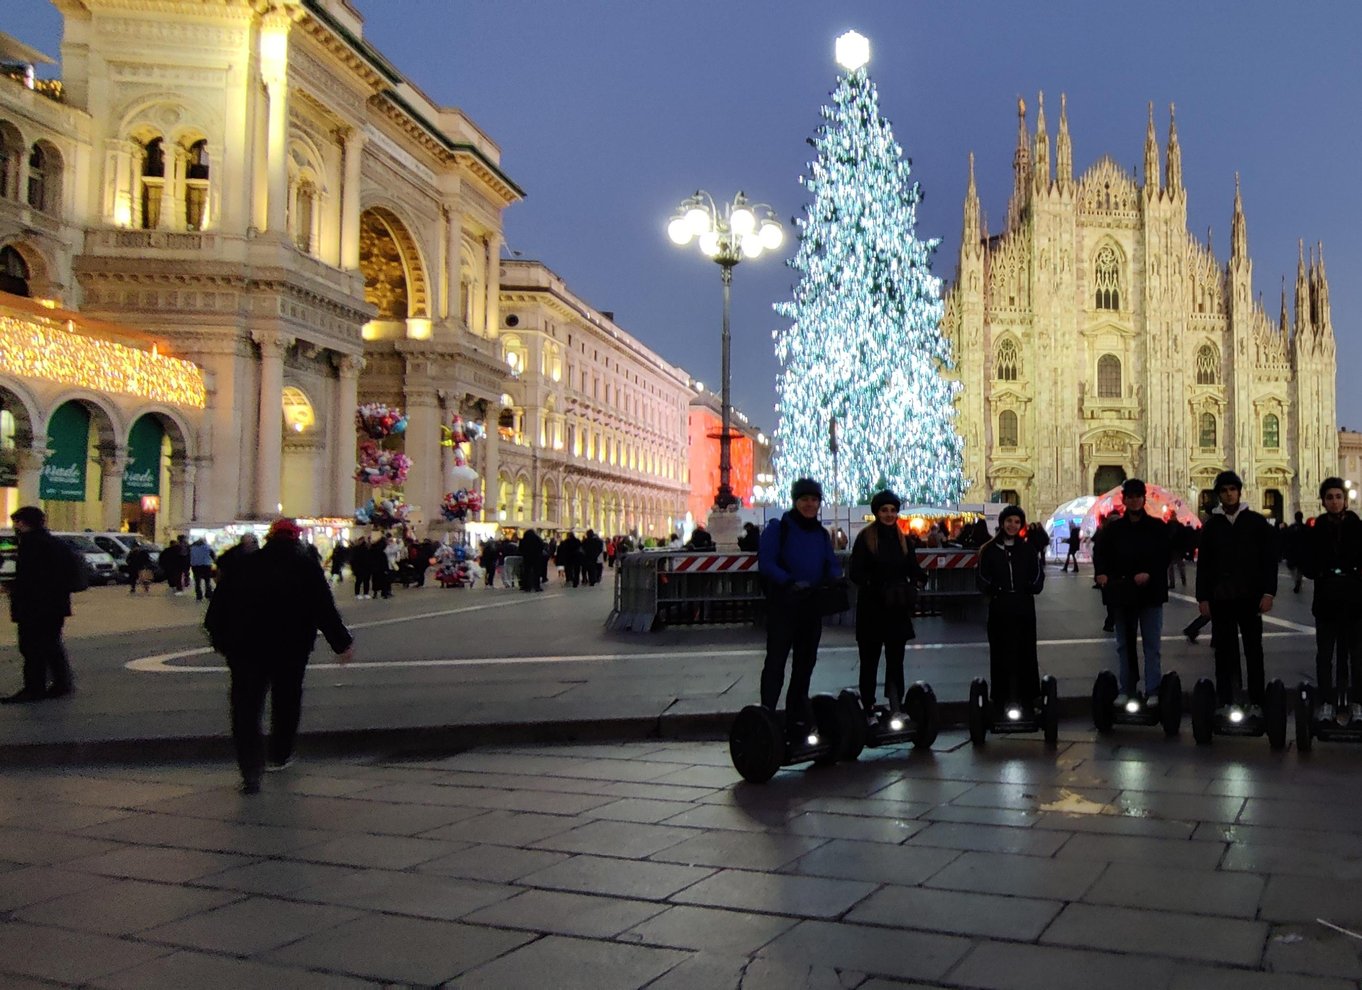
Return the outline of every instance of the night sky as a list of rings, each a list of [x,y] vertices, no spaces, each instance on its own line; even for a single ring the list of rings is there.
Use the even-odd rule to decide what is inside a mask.
[[[463,108],[501,147],[503,168],[528,194],[505,213],[506,248],[549,265],[578,294],[669,360],[715,388],[719,379],[720,278],[717,264],[668,242],[664,228],[677,203],[699,187],[724,200],[740,189],[788,221],[807,202],[800,185],[820,107],[835,84],[834,38],[852,27],[869,37],[880,102],[924,189],[918,233],[943,239],[933,270],[948,281],[954,273],[970,150],[991,231],[1000,230],[1011,185],[1018,95],[1025,96],[1033,129],[1036,91],[1044,89],[1053,150],[1061,90],[1067,93],[1076,176],[1106,153],[1133,170],[1142,160],[1148,100],[1155,102],[1159,143],[1166,141],[1169,102],[1176,102],[1191,230],[1203,239],[1210,227],[1216,257],[1226,260],[1236,170],[1241,174],[1255,289],[1275,319],[1283,276],[1294,281],[1298,238],[1325,243],[1341,383],[1362,380],[1362,346],[1355,331],[1362,302],[1362,249],[1355,231],[1362,209],[1360,5],[1350,0],[1304,4],[1170,0],[1066,3],[760,0],[352,0],[367,18],[364,36],[435,101]],[[782,261],[795,250],[789,237],[779,253],[740,264],[733,279],[734,400],[757,424],[774,427],[773,301],[788,297],[794,274]],[[45,0],[6,0],[0,28],[56,57],[61,19]],[[1345,385],[1339,389],[1339,424],[1362,429],[1362,393]]]

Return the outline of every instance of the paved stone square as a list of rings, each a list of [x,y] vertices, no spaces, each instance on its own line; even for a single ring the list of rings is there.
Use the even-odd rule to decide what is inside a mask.
[[[11,770],[0,781],[0,986],[113,988],[378,987],[790,988],[1270,988],[1340,990],[1362,986],[1362,899],[1357,896],[1362,809],[1355,748],[1322,746],[1310,757],[1271,753],[1262,740],[1219,740],[1209,749],[1136,732],[1094,742],[1089,732],[1067,732],[1054,750],[1031,738],[994,739],[980,749],[949,731],[930,753],[896,748],[869,753],[857,764],[783,771],[765,787],[740,782],[720,741],[479,748],[443,757],[307,759],[267,779],[262,795],[241,797],[230,764]]]

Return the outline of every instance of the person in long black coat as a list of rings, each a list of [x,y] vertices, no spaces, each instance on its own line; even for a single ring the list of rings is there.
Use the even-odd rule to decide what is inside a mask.
[[[1025,523],[1025,514],[1019,506],[1009,505],[1000,512],[997,535],[981,547],[975,581],[989,601],[987,626],[990,654],[990,689],[995,707],[1011,702],[1030,707],[1038,698],[1040,690],[1036,639],[1035,597],[1043,589],[1044,571],[1035,552],[1019,534]]]
[[[22,506],[11,515],[18,541],[14,579],[5,586],[10,598],[10,616],[17,626],[18,649],[23,659],[23,686],[18,692],[2,699],[7,704],[33,702],[70,695],[74,689],[72,669],[62,639],[64,621],[71,613],[71,590],[85,587],[79,569],[85,565],[69,547],[47,530],[45,513],[36,506]]]
[[[604,551],[604,542],[592,529],[588,529],[582,543],[583,577],[589,585],[594,586],[600,581],[603,568],[601,557]]]
[[[1325,720],[1335,718],[1334,701],[1349,704],[1349,720],[1362,719],[1362,519],[1348,508],[1347,490],[1342,478],[1330,477],[1320,484],[1320,497],[1325,511],[1306,530],[1296,557],[1305,575],[1312,579],[1314,590],[1312,610],[1316,626],[1316,681],[1319,691],[1316,719]],[[1339,695],[1346,684],[1346,698]]]
[[[526,530],[520,541],[520,552],[522,559],[520,575],[520,591],[525,592],[538,592],[543,590],[542,585],[543,563],[545,551],[545,544],[535,529],[531,528]]]
[[[916,637],[912,617],[917,587],[926,583],[928,577],[917,561],[914,545],[899,528],[897,522],[901,501],[895,493],[886,490],[875,495],[870,504],[876,521],[861,531],[853,544],[848,576],[857,587],[856,634],[860,663],[859,689],[863,706],[869,713],[875,706],[877,675],[881,650],[885,658],[884,685],[890,711],[900,711],[905,691],[904,664],[906,642]]]
[[[563,568],[565,582],[575,588],[580,585],[582,564],[581,560],[582,548],[582,541],[570,530],[559,544],[556,553],[557,565]]]

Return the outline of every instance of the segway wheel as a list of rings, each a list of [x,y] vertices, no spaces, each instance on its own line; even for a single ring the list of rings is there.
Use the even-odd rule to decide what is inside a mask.
[[[1192,697],[1192,726],[1194,739],[1198,745],[1207,745],[1212,741],[1214,716],[1216,703],[1215,685],[1208,679],[1204,678],[1198,680],[1194,686]]]
[[[1299,752],[1306,753],[1311,752],[1313,739],[1313,726],[1312,722],[1315,705],[1314,685],[1303,681],[1298,686],[1296,694],[1295,719],[1296,745]]]
[[[1179,734],[1182,715],[1182,684],[1179,675],[1175,672],[1168,672],[1162,679],[1159,686],[1160,718],[1166,737],[1173,738]]]
[[[939,722],[936,697],[931,687],[923,681],[917,681],[907,689],[905,702],[906,713],[913,722],[916,730],[913,739],[914,748],[929,748],[935,740],[939,731]]]
[[[1102,734],[1110,734],[1114,725],[1114,702],[1119,691],[1116,677],[1111,671],[1102,671],[1095,680],[1092,695],[1092,715],[1095,728]]]
[[[760,706],[746,706],[736,718],[730,730],[730,754],[734,767],[746,781],[756,784],[768,782],[779,769],[785,756],[785,746],[783,729],[775,714]]]
[[[987,681],[981,678],[976,678],[970,683],[968,717],[968,725],[970,738],[973,745],[979,746],[984,744],[988,729],[988,688]]]
[[[1051,675],[1046,675],[1041,682],[1041,700],[1044,740],[1049,745],[1056,745],[1058,738],[1058,687],[1056,678]]]
[[[827,694],[819,694],[810,698],[810,705],[816,729],[821,739],[828,748],[827,753],[813,760],[814,766],[829,766],[834,764],[843,756],[843,747],[850,729],[843,709],[834,696]]]
[[[1265,728],[1271,749],[1275,751],[1281,751],[1286,747],[1288,705],[1286,688],[1280,679],[1275,679],[1267,685],[1264,709]]]
[[[846,688],[838,695],[837,702],[846,723],[846,732],[844,737],[841,759],[847,761],[856,761],[864,749],[867,739],[865,716],[859,694],[855,691]]]

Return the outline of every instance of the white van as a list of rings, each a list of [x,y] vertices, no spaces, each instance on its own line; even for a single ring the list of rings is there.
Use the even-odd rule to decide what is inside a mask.
[[[162,548],[137,533],[117,532],[81,534],[89,536],[99,548],[109,554],[116,562],[120,582],[129,583],[132,579],[127,562],[128,555],[139,546],[148,552],[156,581],[164,580],[164,574],[159,565],[159,558]]]
[[[117,582],[120,576],[114,557],[95,543],[90,533],[54,532],[53,534],[81,557],[86,567],[89,585],[104,585]]]

